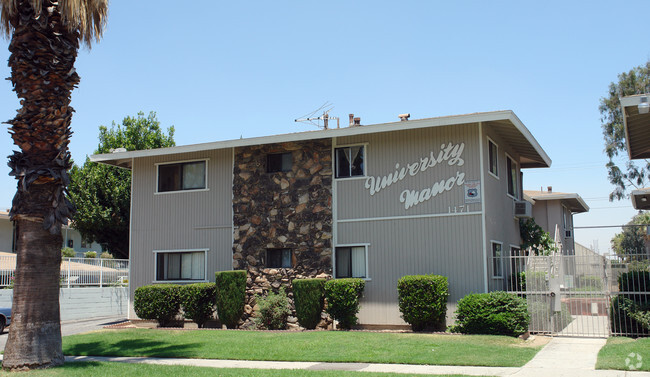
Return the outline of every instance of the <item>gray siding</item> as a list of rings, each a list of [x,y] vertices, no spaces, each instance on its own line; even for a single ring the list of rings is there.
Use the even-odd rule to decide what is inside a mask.
[[[515,200],[507,194],[508,190],[506,154],[517,163],[518,180],[520,170],[519,157],[508,145],[488,124],[484,126],[483,147],[485,176],[486,234],[486,242],[488,277],[488,290],[502,290],[506,288],[507,280],[510,273],[508,264],[503,261],[502,266],[504,270],[502,279],[493,277],[491,241],[501,242],[503,256],[509,255],[511,246],[517,246],[521,244],[519,229],[519,219],[514,217],[514,206]],[[488,137],[498,145],[498,179],[488,172]],[[521,181],[519,181],[519,190],[518,197],[521,198]]]
[[[133,181],[131,235],[131,289],[152,283],[155,278],[155,265],[154,250],[174,250],[207,249],[207,280],[214,281],[214,271],[232,270],[232,149],[135,159],[133,166]],[[156,194],[157,174],[156,163],[203,159],[208,159],[207,170],[207,190]],[[132,293],[130,299],[132,304]]]
[[[438,182],[457,176],[458,172],[464,173],[464,181],[480,180],[479,128],[475,124],[348,137],[336,140],[337,146],[366,143],[366,174],[376,179],[395,172],[397,163],[401,168],[419,161],[433,152],[436,156],[443,144],[463,144],[462,165],[455,164],[451,166],[446,161],[413,175],[409,175],[372,195],[366,187],[367,177],[335,180],[336,245],[368,244],[368,279],[359,318],[361,324],[403,324],[397,305],[397,280],[404,275],[433,273],[448,276],[452,303],[468,293],[483,291],[483,276],[481,203],[470,204],[470,213],[456,213],[464,204],[464,185],[457,185],[407,210],[399,198],[405,190],[422,190]]]
[[[449,302],[454,302],[470,292],[483,292],[481,225],[479,213],[432,218],[383,221],[370,221],[339,224],[338,244],[368,243],[368,278],[359,316],[360,323],[373,324],[403,324],[398,307],[397,284],[399,278],[406,275],[425,274],[436,274],[448,277],[450,292]]]

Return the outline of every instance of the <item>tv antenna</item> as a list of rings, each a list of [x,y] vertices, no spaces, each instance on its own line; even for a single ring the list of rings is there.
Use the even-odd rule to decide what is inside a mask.
[[[307,123],[323,129],[329,129],[329,120],[337,120],[337,128],[340,128],[339,121],[339,117],[329,116],[329,112],[334,108],[333,104],[328,101],[321,106],[317,109],[311,112],[306,114],[299,118],[295,119],[295,122]],[[322,115],[315,117],[314,115],[322,111]],[[323,122],[321,126],[321,121]]]

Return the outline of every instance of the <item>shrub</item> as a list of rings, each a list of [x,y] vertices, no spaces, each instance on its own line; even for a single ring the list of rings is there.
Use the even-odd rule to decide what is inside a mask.
[[[270,293],[265,297],[256,296],[256,301],[259,308],[258,316],[255,320],[255,322],[258,327],[270,330],[281,330],[286,328],[287,318],[290,313],[289,304],[284,288],[280,288],[279,293],[268,292]]]
[[[241,318],[244,309],[246,293],[246,282],[247,278],[246,271],[242,270],[236,270],[232,271],[223,271],[215,273],[216,291],[216,303],[218,316],[221,322],[229,328],[236,328]]]
[[[134,310],[139,318],[151,320],[157,320],[160,327],[166,327],[174,320],[180,309],[180,285],[168,284],[157,284],[144,286],[137,288],[134,293]]]
[[[453,327],[453,331],[469,334],[483,334],[517,336],[525,333],[528,329],[529,317],[526,300],[520,297],[500,291],[494,292],[468,295],[459,300],[456,313],[456,326]]]
[[[97,256],[97,252],[95,251],[88,251],[84,253],[84,258],[96,258]]]
[[[399,307],[403,319],[412,326],[413,331],[434,330],[444,330],[447,306],[446,304],[449,296],[447,277],[435,275],[411,275],[400,278],[398,282]]]
[[[327,311],[339,324],[342,329],[349,329],[357,323],[357,314],[360,306],[359,301],[365,287],[365,280],[356,278],[348,278],[344,279],[338,279],[327,281],[324,286],[325,292],[325,297],[327,301]]]
[[[618,277],[619,289],[620,292],[632,292],[622,294],[623,296],[640,304],[646,301],[647,293],[650,292],[650,272],[646,271],[633,270],[633,271],[623,273]],[[633,294],[637,292],[642,294]]]
[[[324,306],[324,291],[325,279],[297,279],[292,281],[295,308],[298,321],[303,328],[310,329],[315,329],[318,324],[321,320],[321,316]]]
[[[523,271],[522,272],[511,274],[509,278],[509,291],[520,292],[525,292],[526,290],[526,273],[527,272]]]
[[[641,306],[632,300],[622,295],[617,295],[612,299],[610,309],[610,321],[612,333],[619,335],[638,336],[650,333],[650,305]]]
[[[199,328],[203,328],[206,321],[207,321],[213,317],[216,297],[216,283],[196,283],[187,285],[181,287],[180,291],[181,305],[186,319],[190,319],[197,324]]]
[[[111,253],[107,252],[103,252],[100,254],[100,258],[103,259],[114,259],[114,257]]]
[[[61,251],[61,254],[62,258],[73,258],[77,255],[76,254],[73,248],[68,247],[64,247]]]

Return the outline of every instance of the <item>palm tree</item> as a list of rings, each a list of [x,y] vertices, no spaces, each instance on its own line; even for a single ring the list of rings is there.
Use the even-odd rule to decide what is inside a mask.
[[[13,200],[10,216],[17,228],[17,263],[15,276],[12,323],[4,354],[3,369],[22,370],[60,365],[64,361],[61,344],[59,293],[60,250],[62,245],[61,226],[72,215],[73,207],[65,196],[69,169],[71,165],[68,147],[73,109],[69,106],[71,92],[80,79],[73,68],[80,42],[90,47],[91,42],[99,39],[105,26],[108,4],[108,0],[0,0],[0,31],[11,38],[9,46],[10,55],[11,81],[22,106],[15,118],[7,122],[15,145],[20,148],[9,157],[10,174],[18,180],[17,192]]]

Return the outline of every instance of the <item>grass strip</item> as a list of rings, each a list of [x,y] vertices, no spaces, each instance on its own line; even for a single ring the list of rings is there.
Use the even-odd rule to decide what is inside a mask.
[[[641,371],[650,371],[650,338],[640,338],[636,339],[624,337],[610,337],[607,341],[606,345],[599,351],[597,360],[596,369],[634,370]]]
[[[519,339],[504,336],[423,334],[328,331],[298,332],[269,332],[222,330],[192,331],[136,329],[122,330],[107,330],[63,337],[63,350],[66,355],[189,358],[247,360],[342,362],[387,363],[408,364],[518,367],[524,366],[542,347],[534,346]]]
[[[114,377],[146,377],[152,376],[161,377],[173,377],[184,376],[201,377],[205,376],[240,377],[332,377],[336,376],[351,377],[404,377],[406,374],[338,371],[326,371],[292,370],[285,369],[279,370],[226,368],[220,369],[205,367],[159,365],[149,364],[133,364],[110,362],[72,362],[62,366],[43,370],[30,371],[28,376],[39,376],[48,377],[52,376],[71,377],[84,377],[89,376]],[[15,373],[0,371],[0,376],[15,376]],[[462,375],[445,375],[449,377],[462,377]]]

